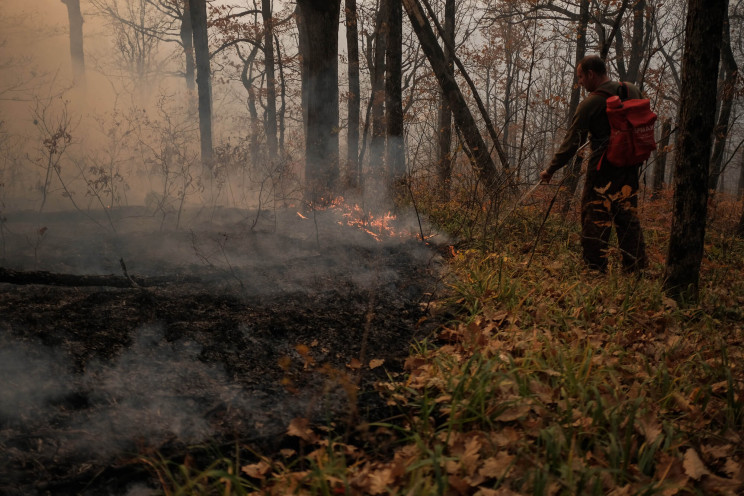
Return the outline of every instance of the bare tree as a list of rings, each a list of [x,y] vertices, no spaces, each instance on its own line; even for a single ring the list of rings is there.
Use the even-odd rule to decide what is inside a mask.
[[[404,0],[403,4],[410,20],[413,28],[445,94],[452,109],[455,122],[463,137],[478,175],[491,195],[497,183],[497,173],[495,165],[476,123],[456,82],[448,72],[443,51],[439,45],[425,14],[418,0]]]
[[[398,182],[404,177],[406,170],[404,148],[404,120],[402,94],[402,0],[388,0],[388,38],[386,52],[386,114],[387,137],[386,160],[387,170],[393,182]]]
[[[696,301],[698,296],[700,264],[703,256],[708,194],[708,179],[711,145],[711,134],[714,126],[716,97],[709,89],[716,86],[724,19],[728,0],[689,0],[687,18],[685,46],[683,62],[678,144],[675,156],[675,188],[672,227],[666,263],[664,287],[666,292],[679,300]]]
[[[356,187],[360,176],[359,165],[359,137],[360,115],[360,76],[358,14],[356,0],[345,0],[346,37],[348,54],[348,122],[347,145],[347,160],[346,181],[349,186]]]
[[[212,103],[210,57],[208,41],[206,0],[190,0],[190,12],[194,43],[197,74],[196,78],[198,95],[199,126],[200,132],[201,156],[203,167],[209,171],[212,167],[213,153],[212,130]]]
[[[666,172],[666,166],[669,150],[670,137],[672,132],[672,120],[668,118],[663,121],[661,132],[661,137],[658,143],[654,171],[653,184],[652,188],[654,196],[657,196],[663,189]]]
[[[272,13],[271,0],[262,0],[262,14],[264,26],[264,58],[266,77],[266,105],[265,130],[270,158],[275,158],[277,154],[278,143],[277,142],[277,121],[276,98],[276,83],[273,34],[273,17]]]
[[[85,59],[83,47],[83,19],[80,7],[80,0],[61,0],[67,6],[69,25],[70,51],[72,64],[73,80],[77,85],[85,86]]]
[[[381,0],[378,11],[375,25],[374,52],[372,71],[371,108],[372,134],[370,146],[370,168],[380,173],[383,171],[386,138],[385,111],[385,56],[388,39],[390,0]]]
[[[718,186],[719,180],[722,170],[723,158],[729,132],[729,126],[734,103],[737,82],[739,78],[738,67],[731,46],[731,39],[728,12],[724,22],[722,37],[721,56],[721,69],[724,75],[719,93],[720,97],[720,107],[718,113],[718,121],[714,129],[715,137],[711,161],[708,188],[715,191]]]
[[[305,163],[306,199],[312,203],[329,201],[335,192],[339,175],[339,139],[338,134],[339,114],[338,91],[338,34],[340,11],[340,0],[325,1],[317,0],[298,0],[297,6],[300,47],[302,62],[302,77],[303,107],[305,130]]]
[[[452,112],[444,92],[440,89],[437,133],[438,137],[438,177],[443,198],[448,197],[449,183],[451,179],[453,161],[451,152],[452,132]],[[445,39],[443,45],[446,66],[449,74],[454,80],[454,63],[452,50],[455,46],[455,0],[446,0],[444,11],[444,25]]]

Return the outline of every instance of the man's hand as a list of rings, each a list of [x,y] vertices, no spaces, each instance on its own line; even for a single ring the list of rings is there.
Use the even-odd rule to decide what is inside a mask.
[[[553,174],[549,173],[547,169],[541,171],[540,176],[541,181],[546,184],[550,182],[552,178]]]

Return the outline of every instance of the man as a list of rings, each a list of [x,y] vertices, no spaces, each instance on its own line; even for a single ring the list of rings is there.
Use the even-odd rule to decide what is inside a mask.
[[[582,58],[577,67],[578,82],[590,93],[579,105],[562,144],[547,168],[540,173],[542,182],[549,183],[554,173],[568,163],[589,134],[591,149],[581,203],[582,245],[584,260],[591,269],[606,272],[608,245],[613,223],[616,229],[623,267],[625,272],[638,272],[646,266],[645,244],[637,212],[639,176],[639,166],[616,167],[604,157],[610,135],[610,126],[606,112],[606,101],[609,96],[619,94],[621,84],[610,80],[603,59],[593,55]],[[638,87],[626,82],[627,98],[642,98]]]

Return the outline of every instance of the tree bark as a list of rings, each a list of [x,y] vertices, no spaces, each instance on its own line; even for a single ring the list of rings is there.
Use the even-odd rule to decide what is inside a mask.
[[[277,122],[278,126],[279,138],[278,142],[280,155],[285,156],[285,136],[286,126],[285,122],[286,106],[286,98],[287,90],[286,79],[284,73],[284,65],[281,52],[281,46],[278,38],[275,33],[274,39],[276,50],[276,59],[279,73],[280,89],[280,97],[281,105],[278,111]]]
[[[737,200],[740,201],[744,195],[744,151],[742,151],[741,154],[740,168],[738,185],[737,192]],[[742,218],[744,218],[744,214],[743,212]]]
[[[455,122],[460,131],[473,158],[474,165],[477,173],[489,194],[494,194],[497,180],[497,173],[495,165],[475,121],[455,80],[448,72],[443,50],[439,45],[418,0],[403,0],[403,5],[408,15],[414,30],[452,109]]]
[[[668,118],[663,121],[661,132],[661,136],[656,154],[656,158],[652,190],[653,197],[657,197],[663,189],[666,172],[666,166],[669,149],[670,136],[672,128],[672,122],[671,118]]]
[[[253,85],[254,78],[253,75],[253,64],[259,48],[256,44],[252,49],[249,55],[245,59],[238,50],[238,54],[243,63],[243,68],[241,72],[241,81],[248,94],[247,102],[251,124],[250,129],[250,134],[249,147],[251,159],[255,161],[259,160],[259,149],[258,140],[260,129],[259,118],[257,110],[255,92]]]
[[[452,111],[444,91],[440,89],[440,102],[438,116],[438,178],[442,199],[447,199],[449,195],[449,185],[452,173],[452,156],[451,152],[452,132]],[[445,39],[443,43],[445,61],[450,78],[454,79],[454,55],[450,47],[455,48],[455,0],[446,0],[444,11],[444,27]]]
[[[211,82],[210,58],[208,42],[206,0],[190,0],[190,14],[193,31],[193,37],[197,72],[196,81],[197,85],[201,154],[202,163],[204,168],[211,171],[213,160]]]
[[[679,133],[675,158],[675,190],[673,206],[673,218],[665,271],[664,290],[678,301],[687,302],[697,301],[699,292],[700,265],[703,257],[708,195],[708,177],[713,129],[715,118],[716,94],[710,89],[716,87],[725,12],[727,8],[727,0],[689,0],[688,7],[679,116]]]
[[[628,81],[639,84],[641,79],[640,70],[641,63],[644,55],[644,34],[645,22],[646,0],[637,0],[633,8],[633,29],[631,43],[631,52],[626,77]]]
[[[356,0],[345,0],[346,37],[348,54],[348,78],[349,82],[348,95],[348,121],[347,144],[347,160],[346,181],[347,185],[356,188],[359,184],[360,173],[359,166],[359,140],[360,118],[360,88],[358,22],[358,16]]]
[[[404,120],[402,96],[402,5],[401,0],[388,0],[388,37],[386,51],[386,115],[387,138],[386,159],[387,171],[393,183],[397,183],[405,177],[406,170],[404,148]]]
[[[384,109],[385,97],[385,59],[387,40],[389,16],[389,5],[391,0],[381,0],[376,21],[374,55],[374,70],[372,76],[372,136],[370,146],[370,168],[380,174],[384,169],[385,139],[386,130]]]
[[[190,5],[190,0],[183,0],[183,10],[181,20],[180,33],[181,42],[183,47],[185,58],[185,77],[188,91],[192,91],[195,87],[195,66],[193,40],[193,31],[191,22]]]
[[[575,67],[578,67],[578,63],[586,54],[586,37],[590,14],[589,9],[589,0],[581,0],[579,17],[576,32]],[[581,169],[582,161],[580,157],[574,157],[567,168],[566,174],[566,178],[564,182],[566,190],[565,200],[562,207],[562,212],[565,216],[570,207],[572,199],[576,191],[581,173]],[[567,124],[571,122],[580,102],[581,94],[581,88],[578,82],[578,75],[575,69],[573,73],[572,89],[566,119]]]
[[[728,137],[729,127],[738,77],[738,67],[731,48],[729,19],[726,13],[722,35],[721,64],[725,74],[720,93],[721,97],[721,104],[717,124],[714,130],[715,138],[711,160],[710,174],[708,188],[713,191],[717,189],[722,167],[724,153]]]
[[[338,135],[339,113],[338,90],[338,26],[340,14],[340,0],[298,0],[299,22],[302,26],[300,30],[300,52],[302,60],[302,73],[305,109],[305,177],[306,185],[305,194],[306,200],[312,203],[320,203],[331,200],[336,188],[339,174],[339,140]]]
[[[73,81],[76,85],[85,86],[85,64],[83,36],[83,19],[80,7],[80,0],[61,0],[67,7],[69,26],[69,36],[71,60],[72,65]]]
[[[266,136],[269,155],[269,159],[275,159],[277,155],[277,125],[276,92],[275,65],[274,52],[273,19],[271,4],[271,0],[262,0],[262,15],[264,26],[264,56],[267,92],[267,100],[265,112],[264,128]]]

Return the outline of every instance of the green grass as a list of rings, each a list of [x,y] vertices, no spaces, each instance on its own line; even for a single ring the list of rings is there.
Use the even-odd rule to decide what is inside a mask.
[[[230,481],[230,494],[255,490],[267,494],[393,494],[408,495],[482,494],[572,495],[637,494],[735,494],[744,489],[744,439],[744,263],[744,241],[715,231],[709,232],[699,304],[682,306],[663,295],[664,220],[644,219],[651,265],[643,278],[622,275],[615,249],[608,274],[602,277],[582,269],[576,225],[553,215],[541,229],[542,212],[525,208],[492,232],[479,210],[437,211],[438,220],[451,231],[468,234],[450,265],[449,292],[437,306],[445,315],[456,316],[434,336],[413,344],[406,376],[393,378],[379,388],[399,413],[396,417],[367,426],[368,433],[353,448],[330,435],[320,435],[309,453],[295,454],[290,461],[265,456],[272,464],[271,477],[236,479],[236,465],[223,460],[195,474],[161,461],[157,472],[164,485],[227,490],[224,481]],[[393,444],[382,450],[374,441],[384,435]]]

